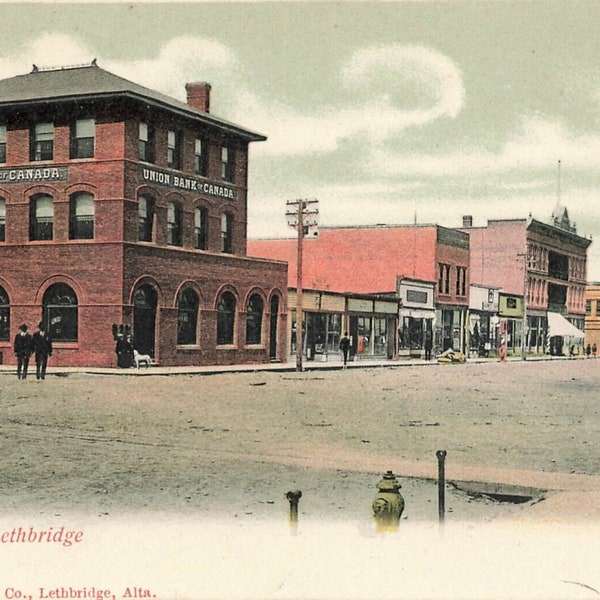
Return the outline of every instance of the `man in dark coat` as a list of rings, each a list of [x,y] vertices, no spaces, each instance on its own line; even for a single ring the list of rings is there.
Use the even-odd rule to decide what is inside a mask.
[[[40,322],[38,326],[38,331],[34,333],[32,340],[32,344],[36,362],[36,379],[45,379],[45,376],[48,359],[52,352],[52,343],[49,335],[43,322]]]
[[[17,374],[19,379],[25,379],[27,375],[29,361],[32,351],[32,336],[27,332],[28,328],[26,324],[22,324],[19,328],[19,333],[15,336],[13,348],[15,355],[17,358]]]

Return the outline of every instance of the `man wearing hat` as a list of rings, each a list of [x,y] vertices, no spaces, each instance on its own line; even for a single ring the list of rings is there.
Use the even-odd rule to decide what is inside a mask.
[[[33,334],[32,341],[32,347],[35,354],[36,368],[36,379],[45,379],[46,368],[49,356],[52,354],[52,343],[49,335],[43,322],[40,322],[38,326],[38,331]]]
[[[17,359],[17,374],[19,379],[25,379],[27,375],[29,360],[33,350],[32,345],[32,337],[27,330],[28,328],[26,324],[22,324],[19,328],[19,333],[15,336],[13,349]]]

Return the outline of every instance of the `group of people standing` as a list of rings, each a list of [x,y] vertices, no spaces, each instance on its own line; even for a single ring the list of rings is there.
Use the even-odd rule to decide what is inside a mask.
[[[52,354],[52,342],[45,326],[43,322],[40,322],[37,330],[33,335],[28,332],[28,327],[25,323],[19,327],[19,331],[16,335],[14,340],[13,349],[17,359],[17,375],[19,379],[25,379],[27,376],[30,356],[35,354],[36,368],[36,379],[45,379],[46,369],[49,356]]]

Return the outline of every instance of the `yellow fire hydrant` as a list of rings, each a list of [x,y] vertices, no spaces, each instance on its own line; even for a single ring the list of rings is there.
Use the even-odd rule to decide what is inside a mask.
[[[379,491],[375,499],[372,504],[373,515],[379,531],[389,531],[398,530],[400,518],[405,506],[405,501],[399,491],[401,487],[392,471],[388,470],[383,476],[383,479],[376,485]]]

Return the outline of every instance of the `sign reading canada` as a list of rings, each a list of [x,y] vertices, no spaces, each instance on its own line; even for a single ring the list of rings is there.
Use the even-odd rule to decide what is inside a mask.
[[[68,172],[67,167],[42,167],[40,168],[6,169],[0,169],[0,183],[25,183],[38,182],[61,181],[66,181],[68,177]]]
[[[146,183],[156,184],[185,191],[190,191],[209,196],[230,200],[236,200],[236,190],[230,187],[213,183],[200,179],[158,170],[146,167],[139,167],[139,174],[140,180]]]

